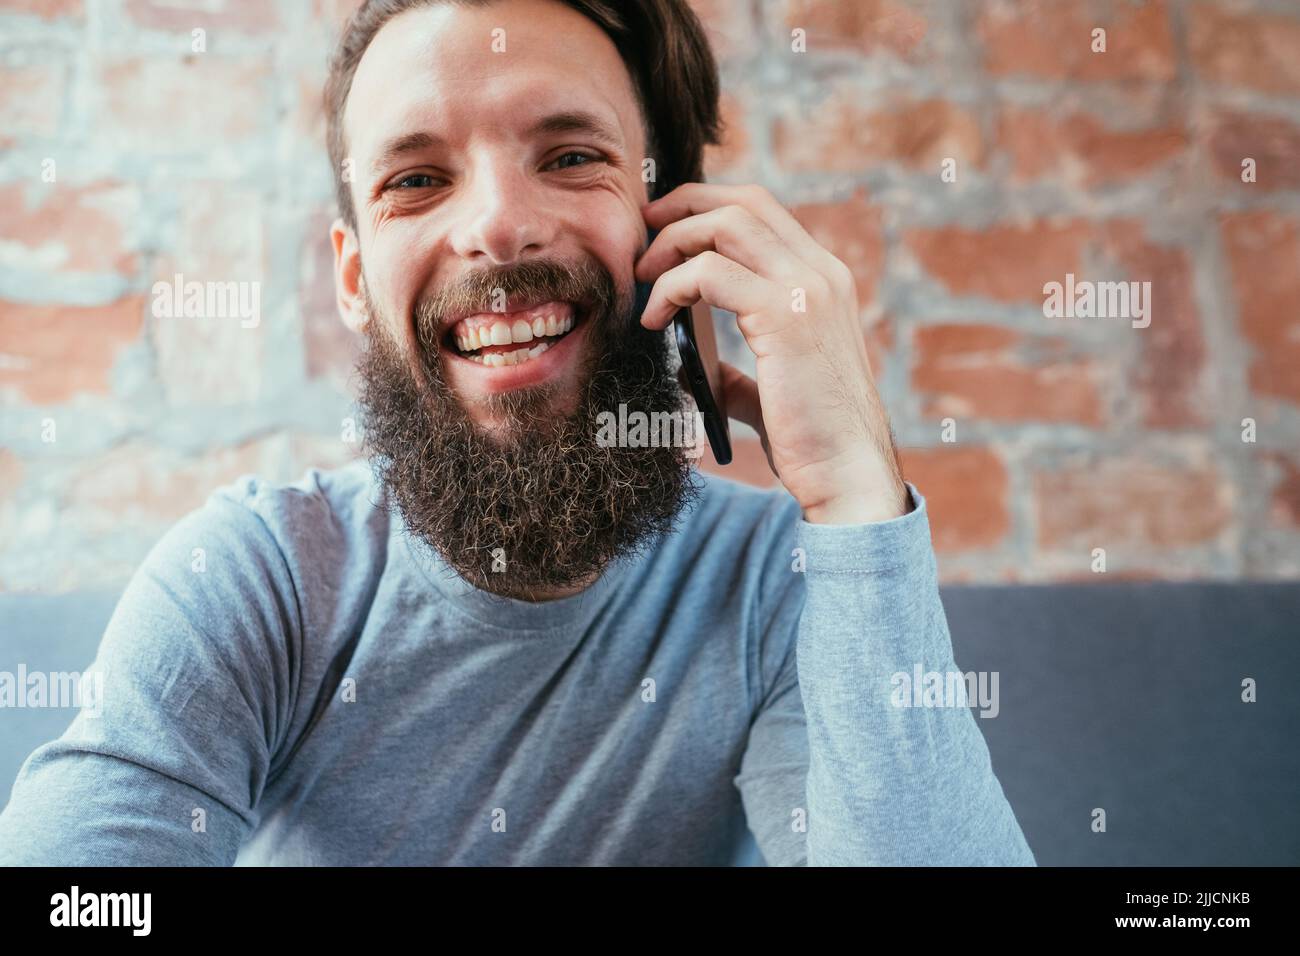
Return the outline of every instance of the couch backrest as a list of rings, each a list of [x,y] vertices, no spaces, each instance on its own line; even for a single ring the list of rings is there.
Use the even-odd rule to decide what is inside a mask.
[[[1300,670],[1300,586],[1287,584],[1129,584],[944,588],[943,592],[958,668],[996,678],[997,716],[975,718],[988,742],[995,770],[1041,865],[1297,865],[1300,859],[1300,748],[1296,743],[1300,705],[1293,681]],[[100,592],[64,596],[0,595],[0,671],[82,671],[91,662],[118,595]],[[71,709],[0,710],[0,793],[5,801],[21,764],[36,746],[61,734],[73,716]],[[1242,681],[1257,682],[1258,702],[1242,702]],[[1096,809],[1105,810],[1106,832],[1093,832]]]

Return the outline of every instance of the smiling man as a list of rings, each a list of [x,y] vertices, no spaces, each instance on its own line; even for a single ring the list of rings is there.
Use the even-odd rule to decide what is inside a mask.
[[[897,702],[894,674],[957,672],[938,588],[924,497],[903,481],[867,361],[852,278],[763,188],[700,184],[702,148],[717,136],[717,73],[699,24],[683,1],[389,0],[362,6],[336,55],[326,96],[340,215],[332,230],[340,314],[367,343],[359,374],[369,460],[280,487],[250,477],[217,492],[158,543],[124,594],[99,649],[105,700],[26,761],[0,825],[0,861],[37,863],[544,864],[1033,864],[966,701]],[[601,411],[679,411],[683,402],[664,331],[686,305],[730,311],[757,361],[755,379],[725,367],[728,408],[758,431],[782,488],[765,492],[696,472],[684,447],[616,447],[595,440]]]

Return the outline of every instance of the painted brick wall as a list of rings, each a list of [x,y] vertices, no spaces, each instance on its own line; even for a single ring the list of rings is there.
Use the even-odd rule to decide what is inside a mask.
[[[942,573],[949,580],[1094,579],[1095,549],[1105,548],[1107,575],[1170,578],[1300,578],[1300,7],[1289,0],[1123,0],[944,2],[937,0],[713,0],[698,3],[721,59],[729,140],[709,156],[709,179],[766,184],[857,275],[864,333],[911,479],[930,499]],[[0,0],[0,590],[58,590],[123,583],[157,537],[216,486],[248,471],[288,481],[311,465],[334,467],[358,453],[343,437],[354,344],[335,315],[326,228],[333,214],[319,97],[330,40],[352,5],[349,1]],[[188,279],[260,283],[261,322],[155,318],[150,289],[179,273]],[[1151,282],[1149,327],[1120,318],[1046,317],[1044,283],[1084,280]],[[770,484],[760,449],[742,434],[733,474]],[[727,357],[753,369],[733,328]]]

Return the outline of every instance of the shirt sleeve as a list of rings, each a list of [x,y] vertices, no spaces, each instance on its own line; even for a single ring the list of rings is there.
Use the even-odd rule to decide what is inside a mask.
[[[753,724],[736,783],[741,792],[749,826],[767,863],[777,865],[1037,865],[992,767],[987,745],[964,698],[920,707],[906,682],[919,672],[958,675],[938,583],[925,499],[909,484],[914,510],[890,521],[855,525],[820,525],[798,520],[794,555],[804,561],[802,575],[792,563],[790,577],[803,577],[803,600],[777,577],[764,587],[779,587],[780,600],[768,615],[767,627],[797,636]]]
[[[83,686],[94,689],[61,737],[36,749],[23,764],[0,820],[0,864],[85,866],[172,865],[230,865],[256,821],[255,808],[271,770],[272,757],[288,724],[293,670],[288,640],[300,627],[289,571],[271,532],[253,510],[215,495],[205,506],[175,524],[153,548],[124,591],[106,629]]]

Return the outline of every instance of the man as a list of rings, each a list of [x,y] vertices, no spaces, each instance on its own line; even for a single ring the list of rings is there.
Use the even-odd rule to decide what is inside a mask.
[[[968,707],[896,707],[894,673],[957,671],[938,590],[924,499],[902,480],[865,352],[851,275],[763,189],[699,184],[702,146],[717,139],[717,71],[698,23],[682,0],[630,2],[387,0],[362,7],[343,39],[326,94],[341,216],[332,229],[340,313],[367,341],[360,396],[374,472],[364,462],[279,488],[249,477],[217,494],[163,537],[129,585],[100,645],[104,702],[27,760],[0,824],[0,860],[37,863],[536,864],[1033,864]],[[703,303],[732,313],[757,360],[755,380],[726,367],[728,408],[758,430],[782,490],[765,492],[692,471],[689,448],[596,442],[600,412],[681,409],[664,332],[677,308]],[[636,282],[654,285],[643,311],[634,306]]]

